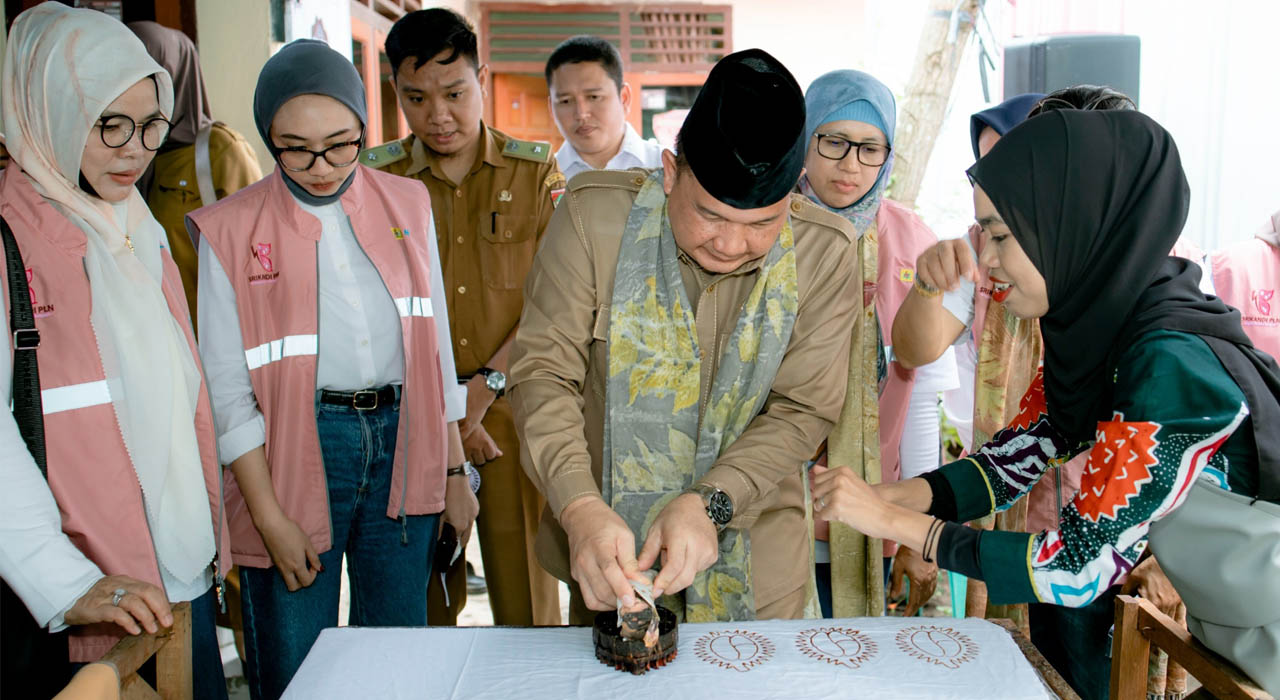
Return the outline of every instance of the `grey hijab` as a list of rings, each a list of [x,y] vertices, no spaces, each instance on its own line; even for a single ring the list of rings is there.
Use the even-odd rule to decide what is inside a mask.
[[[311,39],[299,39],[286,45],[266,62],[259,76],[254,98],[254,117],[259,134],[273,155],[278,158],[279,150],[270,139],[270,126],[280,107],[294,97],[305,94],[317,94],[330,97],[345,105],[355,113],[363,127],[367,125],[367,112],[364,85],[358,72],[350,61],[323,42]],[[310,194],[290,177],[287,170],[280,168],[286,183],[295,197],[306,203],[318,206],[334,202],[345,192],[355,177],[355,169],[335,194],[320,197]]]

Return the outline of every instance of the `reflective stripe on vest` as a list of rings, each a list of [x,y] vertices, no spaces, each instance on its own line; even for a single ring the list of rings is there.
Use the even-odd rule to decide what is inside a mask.
[[[106,379],[97,381],[46,389],[41,391],[41,398],[43,414],[47,415],[64,411],[85,408],[112,402]]]
[[[401,317],[433,317],[433,312],[431,299],[427,297],[403,297],[394,299],[395,304]]]
[[[316,355],[318,346],[318,335],[313,334],[287,336],[282,339],[270,341],[245,351],[247,365],[249,370],[255,370],[267,364],[278,361],[286,357],[308,355]]]

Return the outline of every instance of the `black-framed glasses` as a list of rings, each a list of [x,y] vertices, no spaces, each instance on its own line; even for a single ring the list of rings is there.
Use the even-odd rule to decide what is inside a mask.
[[[167,139],[171,129],[171,122],[161,117],[151,118],[140,125],[127,115],[114,115],[109,117],[101,118],[97,124],[102,142],[108,147],[114,149],[123,147],[131,140],[137,130],[141,127],[141,145],[148,151],[158,151]]]
[[[817,133],[815,137],[817,141],[817,150],[819,155],[832,160],[842,160],[856,147],[858,161],[863,165],[870,167],[880,167],[887,161],[891,148],[883,144],[872,142],[855,142],[837,135]]]
[[[317,158],[323,157],[330,166],[337,168],[349,166],[357,160],[363,140],[363,131],[360,137],[355,140],[332,145],[320,151],[314,151],[302,146],[277,148],[277,159],[285,169],[294,172],[302,172],[310,170],[314,165]]]

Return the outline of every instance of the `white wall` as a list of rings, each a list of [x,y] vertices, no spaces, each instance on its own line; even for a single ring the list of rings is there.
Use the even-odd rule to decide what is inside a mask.
[[[809,0],[786,2],[779,0],[740,0],[730,3],[733,7],[733,49],[760,48],[775,56],[793,73],[802,88],[824,73],[837,68],[867,69],[869,25],[867,16],[870,5],[875,5],[877,0]]]
[[[1248,239],[1280,206],[1280,56],[1276,53],[1275,32],[1280,25],[1280,3],[1233,0],[1215,4],[1210,12],[1190,0],[1128,0],[1124,19],[1127,30],[1142,36],[1142,110],[1160,122],[1176,139],[1191,189],[1191,210],[1184,234],[1208,249]]]
[[[272,171],[272,158],[258,135],[253,119],[252,107],[254,87],[261,68],[272,53],[270,37],[270,4],[262,0],[197,0],[197,21],[201,65],[214,118],[227,124],[240,133],[254,146],[264,173]]]
[[[351,0],[295,0],[285,5],[285,43],[302,38],[312,38],[325,40],[329,46],[350,60],[352,56]],[[324,36],[315,36],[321,28]]]

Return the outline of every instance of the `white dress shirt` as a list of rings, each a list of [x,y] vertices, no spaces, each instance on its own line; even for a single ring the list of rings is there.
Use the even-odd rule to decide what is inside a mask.
[[[405,369],[401,323],[395,304],[374,265],[360,247],[339,200],[326,205],[314,206],[298,202],[301,208],[321,221],[322,231],[318,246],[319,327],[318,331],[317,388],[344,392],[404,383]],[[252,388],[235,299],[235,292],[223,267],[210,246],[202,245],[199,254],[199,326],[201,330],[200,348],[214,413],[221,462],[228,464],[265,442],[265,423]],[[433,221],[427,233],[433,308],[438,337],[441,378],[444,390],[446,421],[453,422],[466,416],[466,389],[457,383],[436,235]]]
[[[644,168],[656,168],[661,166],[661,154],[664,148],[655,140],[643,140],[630,123],[626,123],[623,141],[618,153],[609,160],[604,169],[619,170],[639,167]],[[556,161],[567,180],[578,174],[593,168],[583,160],[567,138],[555,155]]]

